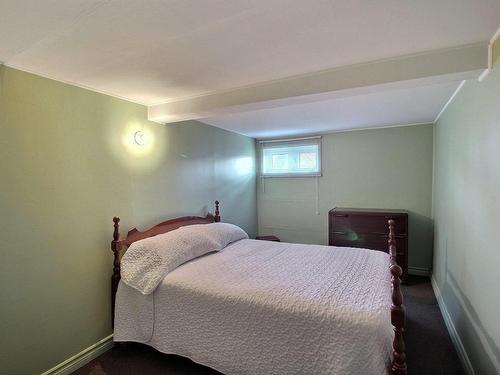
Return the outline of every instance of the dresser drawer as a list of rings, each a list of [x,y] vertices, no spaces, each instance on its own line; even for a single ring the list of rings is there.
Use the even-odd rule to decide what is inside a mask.
[[[387,253],[389,252],[388,235],[365,233],[358,233],[348,230],[343,231],[336,231],[330,232],[329,246],[353,247],[358,248],[364,248],[382,251]],[[400,235],[396,237],[396,246],[397,254],[402,256],[406,254],[407,239],[406,236]]]
[[[395,220],[395,231],[396,235],[406,235],[407,228],[406,227],[406,218],[402,217],[386,215],[376,217],[372,216],[356,215],[337,213],[330,213],[330,220],[331,226],[330,231],[350,231],[360,233],[388,234],[388,220],[391,219]]]

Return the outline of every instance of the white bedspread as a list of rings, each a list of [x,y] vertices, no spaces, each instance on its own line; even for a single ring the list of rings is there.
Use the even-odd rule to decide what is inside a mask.
[[[144,295],[121,282],[117,292],[114,341],[134,341],[147,344],[163,352],[184,356],[227,374],[339,374],[388,374],[393,333],[390,321],[390,289],[389,258],[385,253],[371,250],[282,243],[244,239],[230,245],[221,251],[195,259],[170,272],[152,295]]]

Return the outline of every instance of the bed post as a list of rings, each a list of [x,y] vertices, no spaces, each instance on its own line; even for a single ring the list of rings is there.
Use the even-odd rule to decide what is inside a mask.
[[[404,338],[403,336],[405,324],[405,308],[403,304],[403,297],[400,284],[401,282],[402,269],[397,263],[397,253],[394,226],[396,222],[392,219],[388,219],[389,231],[389,241],[388,239],[390,258],[390,268],[392,288],[391,322],[394,328],[393,351],[393,358],[391,368],[392,375],[407,375],[407,370],[405,348]]]
[[[217,199],[215,202],[215,213],[214,220],[215,222],[219,222],[221,221],[219,209],[219,202]]]
[[[114,217],[113,219],[114,225],[113,240],[111,243],[111,249],[114,255],[113,268],[113,273],[111,279],[111,317],[112,327],[114,327],[114,318],[115,304],[115,300],[118,284],[121,278],[120,273],[120,259],[119,259],[121,248],[121,244],[119,240],[119,227],[120,217]]]

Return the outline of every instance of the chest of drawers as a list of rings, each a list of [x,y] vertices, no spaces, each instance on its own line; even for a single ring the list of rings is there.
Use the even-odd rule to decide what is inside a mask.
[[[336,207],[329,211],[329,245],[346,247],[365,248],[381,251],[388,252],[388,225],[387,221],[391,219],[395,220],[395,231],[397,255],[397,262],[403,270],[402,280],[406,283],[408,272],[408,215],[407,211],[401,210],[391,210],[348,208],[344,208]]]

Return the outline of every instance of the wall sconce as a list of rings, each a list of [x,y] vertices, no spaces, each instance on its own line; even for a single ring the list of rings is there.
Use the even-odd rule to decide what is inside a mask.
[[[134,140],[136,144],[140,146],[144,146],[146,143],[146,134],[142,131],[136,131],[134,134]]]

